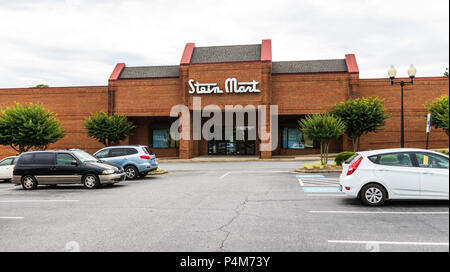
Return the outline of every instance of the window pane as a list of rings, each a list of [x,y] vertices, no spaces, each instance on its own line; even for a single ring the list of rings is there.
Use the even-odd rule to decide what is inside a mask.
[[[287,128],[283,128],[282,135],[282,147],[283,149],[287,149],[288,147],[287,138],[288,130]]]
[[[25,155],[21,155],[19,161],[20,159],[21,164],[33,164],[33,154],[23,154]]]
[[[392,166],[407,167],[411,167],[413,166],[410,154],[406,153],[395,153],[391,154],[386,154],[380,155],[380,159],[379,162],[381,165]]]
[[[54,154],[52,153],[38,153],[34,155],[34,160],[33,160],[35,164],[51,165],[54,164]]]
[[[4,166],[11,165],[13,160],[12,158],[8,158],[10,159],[6,159],[0,162],[0,166]]]
[[[136,149],[132,148],[127,148],[126,151],[127,155],[131,155],[139,153],[138,152]]]
[[[115,148],[110,150],[109,157],[111,157],[126,156],[127,154],[127,150],[123,148]]]
[[[425,168],[432,168],[449,169],[449,159],[435,154],[427,153],[416,153],[416,156],[420,167]]]
[[[153,130],[153,148],[169,148],[170,138],[169,134],[169,130]]]
[[[106,158],[108,156],[109,150],[107,149],[108,150],[104,150],[97,153],[95,157],[100,158],[98,159]]]
[[[304,149],[305,147],[302,134],[299,130],[300,129],[291,128],[289,129],[288,130],[288,148],[293,149]]]
[[[369,159],[371,162],[376,163],[378,156],[370,156]]]
[[[77,162],[75,158],[69,154],[57,154],[57,164],[60,165],[72,165],[73,161],[75,163]]]

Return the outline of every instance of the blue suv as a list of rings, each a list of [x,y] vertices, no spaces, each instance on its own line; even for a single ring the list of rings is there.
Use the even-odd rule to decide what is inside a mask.
[[[111,146],[103,148],[96,152],[94,156],[100,160],[114,163],[120,165],[124,170],[126,174],[126,178],[131,180],[143,176],[147,175],[149,172],[158,168],[158,163],[154,154],[147,146],[141,145],[134,145],[130,146]]]

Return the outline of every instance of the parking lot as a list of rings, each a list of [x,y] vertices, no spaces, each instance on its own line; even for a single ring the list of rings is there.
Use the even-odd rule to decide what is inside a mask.
[[[346,198],[337,189],[337,174],[317,175],[307,175],[293,174],[292,170],[301,166],[301,162],[259,162],[196,163],[169,163],[161,165],[169,174],[125,182],[95,190],[87,190],[80,186],[39,187],[34,191],[23,191],[22,187],[0,182],[0,251],[445,251],[449,252],[449,201],[411,201],[389,202],[384,207],[372,208],[361,206],[360,201]]]

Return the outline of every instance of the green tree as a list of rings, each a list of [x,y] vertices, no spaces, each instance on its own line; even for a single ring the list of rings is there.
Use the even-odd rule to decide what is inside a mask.
[[[16,103],[14,107],[8,107],[0,110],[0,145],[4,145],[9,146],[19,153],[25,152],[34,149],[46,149],[48,145],[57,141],[63,137],[64,133],[59,122],[56,118],[56,114],[45,110],[43,106],[39,104],[22,104]]]
[[[445,95],[441,97],[436,99],[431,103],[426,104],[425,107],[430,114],[431,112],[431,125],[437,128],[443,129],[446,133],[448,136],[449,134],[449,96]]]
[[[351,99],[335,105],[331,111],[331,113],[340,118],[346,123],[346,135],[352,140],[353,148],[353,152],[357,152],[360,138],[364,134],[371,132],[376,132],[379,128],[385,124],[385,120],[389,117],[386,113],[383,104],[384,101],[377,98],[368,97],[366,98],[361,98]]]
[[[120,115],[116,113],[110,116],[102,111],[98,113],[92,114],[84,120],[83,124],[87,131],[88,136],[98,140],[101,143],[106,146],[118,144],[118,142],[125,139],[135,127],[132,122],[128,122],[126,116]]]
[[[444,75],[446,77],[449,77],[449,68],[446,68],[446,72],[445,70]]]
[[[343,135],[345,132],[346,127],[344,122],[340,118],[335,116],[331,114],[313,114],[299,121],[300,130],[308,137],[313,140],[320,142],[320,149],[321,165],[327,165],[328,161],[329,147],[331,140],[336,139]]]
[[[32,88],[48,88],[49,86],[45,84],[39,84],[33,87],[29,87]]]

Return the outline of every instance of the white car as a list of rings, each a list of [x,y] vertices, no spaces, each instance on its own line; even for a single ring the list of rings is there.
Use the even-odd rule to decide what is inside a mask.
[[[418,149],[403,148],[401,149],[389,149],[360,152],[357,153],[343,164],[343,169],[340,179],[340,190],[350,197],[360,198],[363,204],[371,206],[379,206],[384,204],[386,200],[403,199],[424,199],[449,200],[449,157],[440,153],[428,150]]]
[[[9,181],[12,179],[14,167],[16,162],[17,162],[18,157],[16,156],[12,156],[14,157],[8,157],[0,161],[0,180],[5,180]]]

